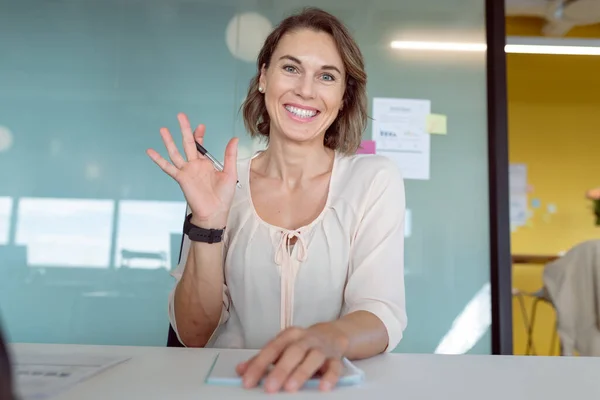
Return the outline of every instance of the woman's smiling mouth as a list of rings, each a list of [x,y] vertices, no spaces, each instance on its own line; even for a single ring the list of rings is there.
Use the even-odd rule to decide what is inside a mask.
[[[308,122],[314,119],[321,112],[314,108],[308,107],[298,106],[300,105],[285,104],[284,107],[286,109],[287,113],[291,118],[295,120],[304,122]]]

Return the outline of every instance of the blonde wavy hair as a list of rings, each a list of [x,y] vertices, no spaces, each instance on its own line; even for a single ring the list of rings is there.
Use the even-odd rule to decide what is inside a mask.
[[[360,145],[362,134],[367,124],[367,101],[366,88],[367,80],[362,53],[347,29],[340,20],[328,13],[318,8],[306,8],[299,13],[286,18],[269,34],[259,54],[257,61],[257,72],[250,82],[246,99],[242,105],[244,124],[249,133],[253,137],[261,137],[269,139],[270,119],[265,103],[264,96],[258,91],[259,81],[262,66],[269,67],[273,53],[282,37],[287,33],[303,29],[308,29],[329,34],[333,39],[341,56],[346,73],[346,83],[342,104],[342,108],[334,122],[327,129],[324,139],[324,146],[348,155],[354,154]]]

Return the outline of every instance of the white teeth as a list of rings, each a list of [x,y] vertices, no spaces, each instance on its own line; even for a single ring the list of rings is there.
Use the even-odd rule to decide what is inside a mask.
[[[318,111],[311,110],[307,110],[291,106],[288,106],[290,105],[284,107],[290,112],[302,118],[310,118],[316,115]]]

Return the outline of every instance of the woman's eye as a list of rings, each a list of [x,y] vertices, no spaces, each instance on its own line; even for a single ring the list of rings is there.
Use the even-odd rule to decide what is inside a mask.
[[[324,80],[329,81],[335,81],[335,77],[333,75],[327,74],[323,74],[323,76],[322,76]]]
[[[297,71],[295,67],[291,66],[287,65],[289,66],[284,66],[284,69],[286,72],[293,73]]]

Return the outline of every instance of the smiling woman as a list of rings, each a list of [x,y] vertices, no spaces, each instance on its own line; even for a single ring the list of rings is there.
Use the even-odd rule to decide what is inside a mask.
[[[248,159],[237,161],[237,139],[232,139],[227,146],[223,171],[216,171],[210,161],[197,153],[195,141],[201,144],[206,130],[202,124],[193,131],[186,115],[178,115],[186,159],[179,153],[167,128],[160,131],[172,164],[150,149],[147,154],[170,176],[178,182],[186,198],[189,210],[180,264],[173,275],[178,281],[170,297],[169,318],[178,338],[186,346],[261,349],[255,357],[237,367],[246,387],[255,387],[264,376],[266,391],[297,390],[316,373],[321,373],[321,390],[331,389],[339,379],[343,358],[360,359],[395,349],[407,324],[404,287],[404,231],[405,197],[401,172],[387,157],[355,154],[366,125],[366,76],[361,52],[341,21],[326,12],[311,8],[285,19],[267,38],[257,60],[257,69],[243,107],[245,124],[251,135],[267,137],[269,147]],[[236,189],[238,179],[243,188]]]
[[[258,57],[257,63],[258,73],[251,81],[247,97],[243,107],[245,125],[251,135],[262,135],[268,137],[271,129],[271,115],[276,115],[277,107],[269,104],[268,100],[278,102],[285,93],[294,94],[296,90],[310,90],[316,93],[304,93],[305,97],[316,97],[313,108],[309,104],[297,105],[291,102],[286,108],[292,115],[309,116],[325,111],[330,113],[322,118],[322,123],[327,127],[324,142],[328,148],[339,150],[348,154],[354,154],[360,143],[361,136],[367,122],[366,76],[363,59],[360,50],[344,26],[328,14],[314,10],[285,19],[267,39]],[[326,109],[320,111],[319,106]],[[321,99],[321,105],[316,104]]]

